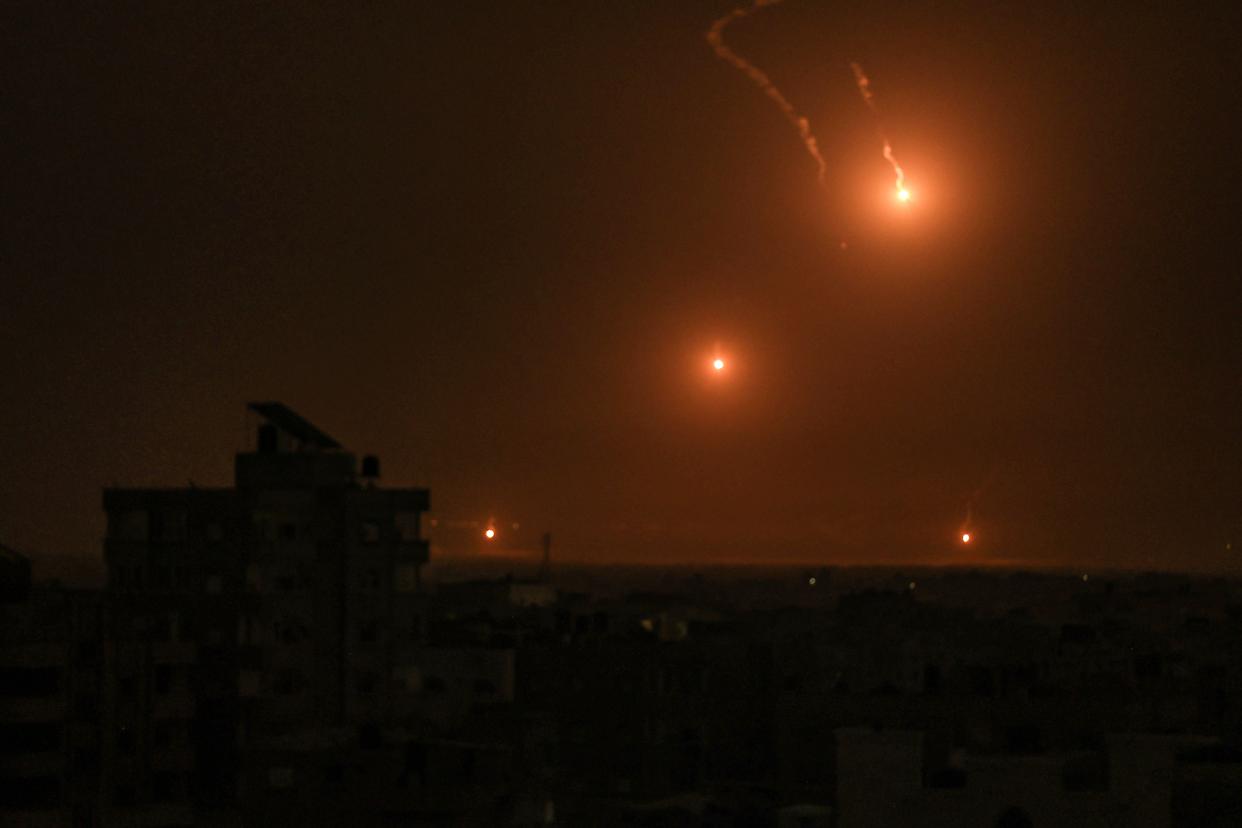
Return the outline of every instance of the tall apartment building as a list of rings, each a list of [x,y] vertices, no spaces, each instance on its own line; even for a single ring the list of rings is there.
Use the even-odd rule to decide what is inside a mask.
[[[119,669],[126,664],[134,676],[147,676],[140,686],[119,681],[113,709],[129,735],[112,734],[115,751],[135,742],[143,747],[111,788],[129,808],[181,799],[200,808],[227,804],[259,779],[280,789],[293,770],[282,766],[250,771],[266,754],[301,749],[320,755],[337,743],[372,742],[393,717],[400,658],[421,637],[420,569],[428,561],[428,544],[421,538],[420,517],[430,504],[427,489],[381,489],[377,459],[367,456],[360,464],[333,439],[281,403],[251,403],[258,422],[255,449],[236,455],[233,488],[108,489],[102,498],[109,525],[104,547]]]

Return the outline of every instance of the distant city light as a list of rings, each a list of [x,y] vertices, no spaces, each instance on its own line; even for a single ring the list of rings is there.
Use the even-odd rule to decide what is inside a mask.
[[[915,581],[911,581],[908,586],[910,590],[915,590],[917,585]]]
[[[1089,575],[1085,573],[1082,576],[1082,581],[1087,582],[1089,579]]]
[[[493,539],[495,536],[495,530],[489,527],[484,534],[487,539]]]
[[[712,364],[713,369],[718,372],[723,370],[725,366],[725,361],[721,358],[715,358]]]
[[[816,585],[817,581],[818,580],[814,577],[810,577],[809,580],[809,585],[813,586]]]

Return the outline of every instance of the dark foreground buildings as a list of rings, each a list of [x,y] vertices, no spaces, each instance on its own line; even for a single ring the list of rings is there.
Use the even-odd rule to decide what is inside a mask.
[[[1234,826],[1242,816],[1242,595],[1233,582],[1150,576],[1087,580],[1052,575],[947,573],[846,583],[849,573],[755,575],[732,583],[689,576],[675,588],[617,591],[612,572],[598,574],[612,588],[569,592],[541,579],[426,584],[420,516],[430,506],[426,490],[381,488],[377,460],[356,458],[288,408],[274,403],[251,406],[258,420],[256,450],[238,455],[234,488],[105,491],[107,587],[102,593],[33,584],[24,558],[0,547],[0,825],[769,826]]]

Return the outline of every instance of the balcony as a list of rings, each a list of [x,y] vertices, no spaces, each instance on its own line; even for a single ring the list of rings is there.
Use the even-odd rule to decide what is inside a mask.
[[[191,771],[194,766],[194,760],[193,753],[187,745],[171,745],[166,747],[158,747],[153,749],[151,755],[151,767],[158,771],[173,771],[185,773]]]
[[[37,752],[0,755],[0,777],[21,779],[35,777],[60,776],[64,768],[64,754],[60,749],[54,750],[42,750]]]
[[[158,696],[154,698],[152,714],[155,719],[174,719],[179,720],[192,718],[195,710],[195,701],[188,691],[180,690],[164,696]]]
[[[185,665],[196,663],[196,649],[194,644],[178,642],[156,642],[151,644],[151,656],[154,664]]]
[[[46,697],[0,697],[0,721],[12,723],[62,722],[66,715],[66,707],[62,698],[58,695]]]

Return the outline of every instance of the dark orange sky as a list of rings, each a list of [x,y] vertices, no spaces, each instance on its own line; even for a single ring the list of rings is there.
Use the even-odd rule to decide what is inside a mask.
[[[102,485],[225,485],[242,441],[246,400],[282,399],[358,453],[380,453],[388,482],[430,486],[438,515],[553,529],[560,556],[582,560],[814,560],[838,562],[961,560],[954,541],[973,492],[976,556],[1053,563],[1229,568],[1242,546],[1237,239],[1239,175],[1231,141],[1239,72],[1225,11],[1116,4],[854,4],[850,9],[790,0],[729,28],[729,44],[765,69],[813,125],[827,163],[827,190],[772,102],[710,52],[702,34],[728,3],[328,4],[90,7],[13,2],[2,12],[6,172],[0,290],[0,541],[38,556],[97,556]],[[848,66],[865,65],[892,144],[920,198],[908,213],[892,209],[890,173]],[[732,357],[725,383],[704,382],[705,364],[718,342]]]

